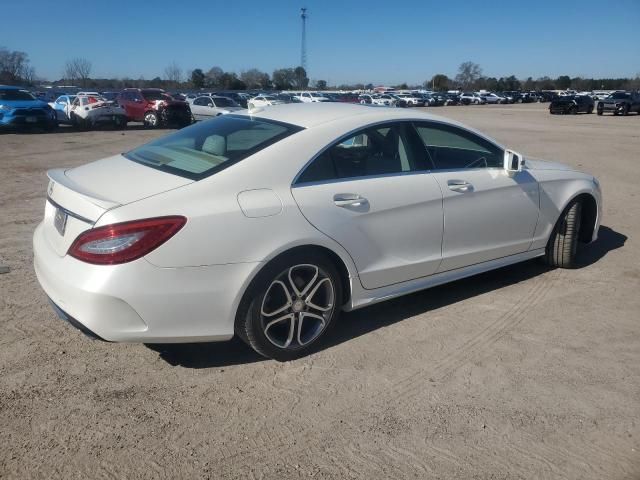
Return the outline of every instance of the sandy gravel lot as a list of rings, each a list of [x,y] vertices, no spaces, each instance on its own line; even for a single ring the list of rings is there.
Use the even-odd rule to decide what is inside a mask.
[[[239,342],[161,347],[102,343],[87,339],[55,316],[39,287],[32,268],[31,234],[43,215],[47,168],[73,166],[122,151],[163,133],[140,130],[44,134],[0,134],[0,264],[9,264],[11,272],[0,276],[0,478],[74,478],[401,479],[640,479],[640,140],[640,117],[549,116],[544,105],[431,108],[433,112],[466,122],[525,154],[562,161],[598,175],[606,199],[601,240],[582,256],[582,269],[551,271],[532,261],[344,315],[323,351],[291,363],[265,361]]]

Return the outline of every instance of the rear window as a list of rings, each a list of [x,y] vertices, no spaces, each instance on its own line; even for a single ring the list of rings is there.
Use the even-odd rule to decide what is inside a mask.
[[[196,180],[209,176],[301,130],[301,127],[274,121],[243,116],[225,115],[211,120],[193,125],[125,153],[125,157],[138,163],[170,173]]]
[[[31,100],[35,100],[35,97],[29,92],[25,90],[9,89],[4,90],[0,90],[0,100],[11,101]]]

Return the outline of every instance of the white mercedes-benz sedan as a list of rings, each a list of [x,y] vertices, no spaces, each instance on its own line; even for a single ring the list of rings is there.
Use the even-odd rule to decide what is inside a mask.
[[[286,104],[226,115],[191,126],[122,154],[75,168],[51,170],[44,219],[34,232],[34,262],[38,280],[60,316],[87,334],[107,341],[161,343],[229,340],[236,334],[262,355],[280,360],[297,358],[316,347],[341,312],[540,256],[555,267],[573,267],[578,244],[596,240],[602,211],[600,186],[594,177],[561,164],[526,158],[460,123],[414,111],[332,103]]]

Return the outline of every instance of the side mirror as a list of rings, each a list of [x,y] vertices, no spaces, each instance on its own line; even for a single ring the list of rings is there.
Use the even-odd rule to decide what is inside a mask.
[[[505,150],[504,157],[504,167],[505,171],[511,175],[516,173],[521,172],[525,164],[524,157],[520,154],[511,150]]]
[[[209,107],[213,107],[213,104],[212,103],[208,103],[207,107],[208,106]]]

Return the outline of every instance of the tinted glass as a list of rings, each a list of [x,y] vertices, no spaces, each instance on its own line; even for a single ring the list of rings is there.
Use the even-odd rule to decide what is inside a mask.
[[[0,89],[0,100],[11,101],[31,100],[35,100],[35,98],[32,94],[25,90],[9,89],[4,90]]]
[[[201,106],[206,106],[210,103],[212,103],[210,98],[205,97],[200,97],[193,101],[194,105]]]
[[[402,134],[400,126],[387,126],[369,128],[340,141],[326,150],[311,163],[300,176],[297,183],[303,183],[372,176],[406,172],[415,170],[412,157],[405,138]]]
[[[166,94],[162,92],[156,91],[142,91],[142,96],[143,96],[145,100],[149,101],[160,100],[170,100],[170,97]]]
[[[433,165],[436,170],[475,168],[487,168],[491,167],[502,168],[503,164],[503,152],[500,148],[470,132],[452,126],[433,124],[415,124],[416,130],[426,149]]]
[[[610,96],[614,99],[625,99],[630,98],[630,94],[628,93],[620,92],[616,92],[618,93],[614,93]]]
[[[222,97],[220,97],[214,99],[215,105],[218,107],[235,107],[239,106],[236,102],[230,99]]]
[[[229,115],[225,115],[203,123],[196,124],[154,141],[126,153],[125,157],[135,162],[178,175],[197,180],[215,173],[263,149],[300,130],[297,126],[261,119]]]

